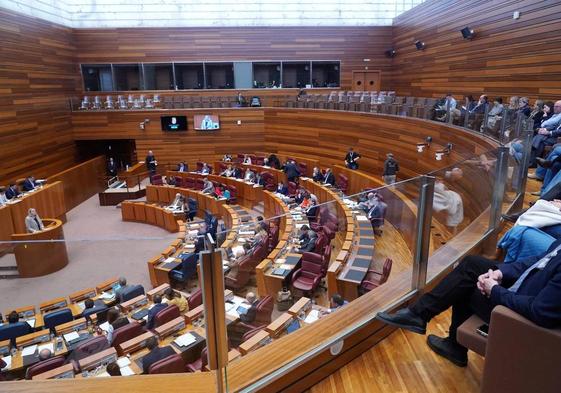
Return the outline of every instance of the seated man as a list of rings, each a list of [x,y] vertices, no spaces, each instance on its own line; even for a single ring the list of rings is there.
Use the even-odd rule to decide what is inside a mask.
[[[250,165],[252,164],[252,160],[250,156],[247,153],[246,155],[245,153],[244,158],[242,163],[245,164]]]
[[[281,195],[286,196],[288,195],[288,188],[284,183],[280,182],[279,182],[277,186],[276,193]]]
[[[28,211],[28,215],[26,216],[25,221],[26,228],[28,233],[35,233],[44,230],[44,227],[43,223],[41,219],[34,208],[30,208]]]
[[[166,209],[174,211],[183,211],[184,200],[184,196],[180,193],[176,193],[176,195],[172,203],[166,207]]]
[[[178,172],[188,172],[188,165],[183,161],[179,163],[177,169]]]
[[[110,362],[112,363],[107,364],[106,368],[106,372],[111,376],[119,376],[123,375],[121,374],[119,365],[115,362]]]
[[[542,157],[545,146],[550,146],[554,144],[559,136],[561,136],[561,100],[555,102],[554,107],[554,115],[542,123],[532,141],[532,151],[530,161],[530,166],[535,166],[536,164],[535,158]]]
[[[421,334],[425,334],[427,323],[435,316],[452,306],[452,320],[448,337],[443,338],[430,334],[426,342],[432,350],[459,366],[463,367],[467,366],[467,349],[456,342],[456,332],[459,326],[474,313],[488,323],[490,319],[492,309],[498,305],[503,305],[544,328],[553,328],[561,326],[561,253],[561,240],[556,240],[544,254],[534,258],[496,265],[496,262],[479,256],[468,256],[431,291],[421,296],[413,305],[393,313],[378,313],[377,318],[383,322]]]
[[[36,188],[36,185],[35,180],[33,176],[28,176],[24,181],[22,185],[23,191],[27,192],[32,190]]]
[[[249,168],[247,168],[245,172],[244,179],[244,181],[253,183],[255,180],[255,175],[253,171]]]
[[[309,205],[305,211],[306,215],[309,220],[314,220],[317,216],[319,207],[317,206],[318,204],[317,198],[316,196],[312,194],[309,199]]]
[[[148,373],[150,366],[158,361],[168,357],[175,354],[175,352],[171,346],[158,347],[158,340],[154,335],[146,340],[146,347],[150,352],[142,358],[142,367],[144,375]]]
[[[203,181],[203,187],[202,192],[205,194],[211,194],[214,190],[214,185],[208,178],[204,178]]]
[[[7,315],[7,319],[8,325],[4,324],[5,325],[0,326],[0,330],[4,327],[6,327],[15,325],[22,326],[22,331],[24,331],[23,335],[34,332],[30,325],[26,322],[24,321],[20,321],[20,317],[18,313],[16,311],[12,311]],[[15,339],[14,341],[13,339],[14,343],[15,345]]]
[[[262,228],[264,228],[266,232],[269,232],[270,228],[270,225],[267,220],[266,222],[263,217],[264,216],[258,216],[256,217],[256,221],[257,221],[255,230],[256,232],[260,230]]]
[[[341,295],[337,293],[336,293],[331,296],[330,301],[330,308],[322,311],[321,312],[322,315],[326,315],[331,313],[335,311],[339,308],[343,306],[348,304],[349,302],[343,299]]]
[[[53,354],[52,353],[50,349],[45,348],[40,351],[39,354],[38,359],[39,357],[39,362],[34,365],[36,365],[51,358]],[[27,373],[26,375],[26,380],[27,378]]]
[[[184,202],[184,207],[183,207],[187,221],[193,221],[198,211],[198,201],[192,198],[188,197]]]
[[[127,286],[127,281],[125,277],[120,277],[118,283],[118,287],[116,291],[115,292],[115,296],[118,302],[121,302],[121,299],[123,291],[131,287],[129,286]]]
[[[211,170],[208,164],[207,163],[203,163],[203,166],[201,170],[201,174],[206,175],[211,173]]]
[[[244,303],[242,303],[243,308],[247,310],[246,312],[239,312],[241,321],[244,322],[250,323],[254,321],[256,316],[258,300],[253,292],[248,292],[245,298],[246,299]]]
[[[387,204],[383,200],[382,196],[378,194],[375,194],[372,207],[370,209],[367,214],[367,217],[370,221],[375,234],[379,234],[379,229],[384,223],[385,216],[387,208]]]
[[[336,182],[335,177],[332,172],[330,168],[327,168],[323,179],[323,184],[334,186]]]
[[[84,301],[84,305],[85,307],[82,313],[82,317],[85,317],[89,322],[91,314],[97,314],[101,312],[107,311],[107,307],[105,303],[101,300],[97,300],[89,299],[89,298]]]
[[[323,179],[324,175],[323,175],[318,167],[314,167],[313,169],[312,178],[315,182],[321,182]]]
[[[154,323],[155,323],[154,319],[157,313],[162,310],[166,308],[168,306],[164,303],[162,303],[162,299],[161,295],[158,294],[154,295],[153,300],[154,305],[150,309],[148,313],[148,317],[146,325],[146,329],[150,329],[154,328]]]
[[[358,207],[365,211],[367,213],[369,212],[371,208],[375,206],[377,202],[376,194],[373,192],[369,192],[365,201],[358,203]]]
[[[234,172],[233,167],[232,165],[228,165],[228,166],[225,170],[220,173],[221,176],[230,177],[232,177]]]
[[[299,238],[300,242],[300,247],[297,251],[298,253],[311,252],[315,249],[316,244],[317,240],[317,233],[310,228],[306,225],[304,225],[300,228],[301,234]]]
[[[8,188],[6,190],[5,195],[8,200],[15,198],[21,194],[21,192],[20,192],[15,184],[10,184]]]

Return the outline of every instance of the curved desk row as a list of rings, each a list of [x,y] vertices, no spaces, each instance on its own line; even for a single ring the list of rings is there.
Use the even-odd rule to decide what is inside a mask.
[[[123,221],[133,221],[151,224],[159,227],[165,229],[170,232],[177,232],[179,229],[176,218],[172,212],[160,206],[143,202],[136,202],[124,201],[121,205],[122,217]]]
[[[206,210],[210,211],[215,216],[222,217],[223,212],[221,208],[222,205],[226,204],[226,199],[217,199],[211,195],[202,193],[202,192],[185,188],[172,186],[158,186],[148,185],[146,188],[146,194],[147,202],[156,203],[169,204],[174,201],[176,194],[179,193],[186,197],[188,197],[196,200],[198,204],[198,217]]]

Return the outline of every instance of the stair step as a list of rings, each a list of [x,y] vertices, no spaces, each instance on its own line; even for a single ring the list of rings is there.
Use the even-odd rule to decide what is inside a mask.
[[[17,270],[13,273],[15,274],[5,274],[8,272],[2,271],[4,272],[0,272],[0,279],[15,279],[20,277],[19,272],[18,274]]]
[[[17,266],[0,266],[0,271],[17,271]]]

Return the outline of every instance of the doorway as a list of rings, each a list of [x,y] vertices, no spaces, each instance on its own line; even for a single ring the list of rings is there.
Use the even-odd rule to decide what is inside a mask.
[[[381,81],[381,71],[353,71],[353,91],[380,91]]]

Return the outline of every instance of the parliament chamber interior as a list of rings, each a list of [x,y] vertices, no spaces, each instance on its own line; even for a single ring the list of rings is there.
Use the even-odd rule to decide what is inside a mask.
[[[559,392],[558,375],[561,347],[561,209],[561,1],[507,0],[283,1],[185,1],[13,0],[0,3],[0,374],[1,392],[406,392]]]

